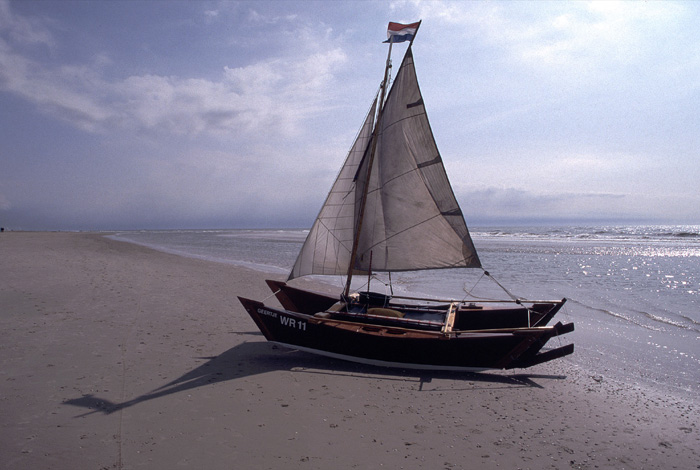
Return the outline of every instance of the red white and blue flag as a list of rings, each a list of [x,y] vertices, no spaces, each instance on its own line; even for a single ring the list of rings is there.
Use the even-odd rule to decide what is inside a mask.
[[[413,39],[420,24],[420,22],[409,24],[403,24],[390,22],[388,26],[387,35],[387,39],[385,42],[397,43],[414,40]]]

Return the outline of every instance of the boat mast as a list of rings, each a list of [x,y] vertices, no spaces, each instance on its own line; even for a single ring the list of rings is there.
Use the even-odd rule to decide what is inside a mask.
[[[362,228],[366,203],[369,189],[369,185],[376,149],[386,93],[389,71],[391,67],[391,55],[394,35],[389,36],[389,48],[381,90],[378,112],[372,137],[372,145],[367,166],[367,173],[358,215],[358,221],[356,229],[353,236],[353,243],[349,267],[348,266],[347,279],[344,294],[346,298],[349,296],[353,272],[356,259],[359,242],[359,238]],[[409,43],[408,49],[410,49],[421,22],[419,21],[414,34]],[[368,275],[371,275],[371,271]]]

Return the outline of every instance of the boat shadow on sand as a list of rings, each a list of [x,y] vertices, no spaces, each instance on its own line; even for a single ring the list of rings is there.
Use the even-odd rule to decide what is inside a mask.
[[[433,371],[406,369],[393,369],[350,362],[325,357],[277,346],[268,342],[252,341],[239,344],[217,356],[197,358],[208,361],[176,379],[150,392],[121,403],[117,403],[89,394],[73,399],[66,400],[62,403],[90,410],[78,417],[99,413],[107,415],[138,404],[147,401],[216,383],[234,380],[275,371],[286,371],[303,374],[320,374],[332,376],[345,376],[388,381],[415,382],[417,391],[425,392],[446,391],[467,391],[482,388],[544,388],[533,379],[563,380],[567,377],[562,375],[525,374],[521,373],[505,375],[499,372],[469,372]],[[437,386],[432,382],[436,379],[450,380],[449,386]],[[244,334],[259,335],[256,331]]]

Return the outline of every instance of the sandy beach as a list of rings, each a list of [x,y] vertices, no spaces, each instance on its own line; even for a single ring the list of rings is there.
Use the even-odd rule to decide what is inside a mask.
[[[0,234],[0,424],[0,469],[165,469],[180,468],[339,469],[410,468],[607,469],[700,469],[700,412],[697,401],[672,398],[577,367],[574,359],[564,359],[525,370],[482,373],[433,373],[376,368],[338,361],[277,347],[266,342],[236,299],[236,294],[263,300],[269,296],[262,273],[232,265],[181,257],[105,238],[103,234],[7,232]]]

